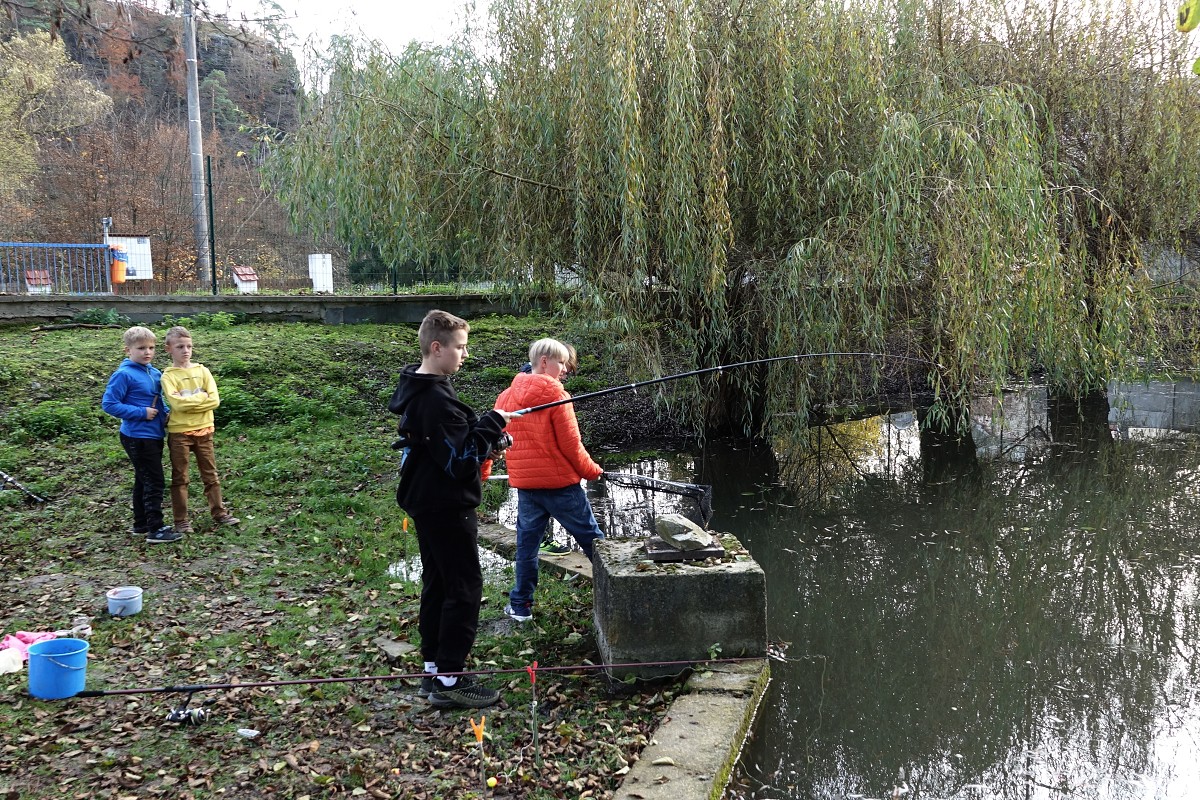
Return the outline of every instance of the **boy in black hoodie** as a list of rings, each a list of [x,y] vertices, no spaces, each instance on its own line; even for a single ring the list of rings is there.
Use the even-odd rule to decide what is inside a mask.
[[[482,708],[498,702],[500,693],[461,673],[476,636],[483,583],[477,548],[478,524],[476,509],[482,498],[481,471],[493,452],[507,446],[504,428],[512,415],[495,409],[478,418],[470,407],[460,401],[448,377],[457,372],[467,356],[468,322],[441,310],[430,310],[419,327],[422,362],[404,367],[388,409],[401,416],[399,427],[403,452],[397,503],[414,521],[422,565],[422,588],[418,626],[426,674],[419,692],[437,707]]]

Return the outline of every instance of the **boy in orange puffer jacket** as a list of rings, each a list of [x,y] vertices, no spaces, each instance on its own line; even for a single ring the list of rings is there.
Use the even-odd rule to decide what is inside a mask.
[[[570,403],[512,419],[506,430],[514,439],[506,454],[509,484],[518,491],[517,547],[514,584],[504,613],[521,623],[532,618],[532,602],[538,579],[538,551],[543,532],[551,517],[573,536],[589,560],[593,554],[593,542],[603,537],[581,484],[582,480],[599,480],[603,470],[589,455],[582,443],[575,413]],[[556,339],[544,338],[532,343],[529,353],[532,371],[519,373],[496,401],[496,409],[509,412],[570,398],[560,381],[568,369],[571,354],[566,345]]]

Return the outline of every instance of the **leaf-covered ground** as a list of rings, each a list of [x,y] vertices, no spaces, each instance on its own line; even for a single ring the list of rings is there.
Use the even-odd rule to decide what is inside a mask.
[[[87,688],[108,691],[168,686],[412,674],[421,668],[415,650],[390,659],[380,643],[415,646],[418,585],[410,568],[417,549],[394,503],[393,421],[383,409],[398,370],[417,356],[415,328],[395,326],[234,325],[219,316],[191,320],[197,361],[211,367],[222,390],[216,452],[226,498],[244,524],[235,529],[213,527],[193,469],[190,505],[196,532],[177,545],[148,545],[131,532],[127,496],[132,478],[112,420],[98,409],[105,381],[122,356],[119,329],[35,331],[28,327],[0,329],[0,468],[49,502],[40,505],[12,486],[0,492],[0,545],[4,566],[0,633],[68,629],[80,615],[92,618]],[[165,721],[184,695],[147,693],[45,702],[28,697],[26,671],[0,676],[0,798],[251,797],[610,797],[671,699],[672,686],[614,686],[596,669],[587,583],[543,578],[534,622],[519,627],[500,613],[512,571],[503,565],[491,571],[473,664],[505,697],[487,716],[482,758],[466,712],[437,712],[416,695],[417,680],[360,681],[199,692],[190,701],[208,711],[208,721],[194,728]],[[557,330],[546,318],[494,318],[472,323],[472,358],[455,382],[465,400],[482,409],[508,384],[530,340]],[[602,404],[579,412],[587,437],[613,447],[667,430],[645,408]],[[145,589],[143,613],[123,620],[107,616],[104,592],[128,583]],[[576,393],[616,382],[597,356],[586,352]],[[536,713],[526,665],[539,662]]]

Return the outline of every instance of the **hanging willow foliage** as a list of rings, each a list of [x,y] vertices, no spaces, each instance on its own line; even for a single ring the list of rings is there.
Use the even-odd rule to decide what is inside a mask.
[[[298,223],[331,228],[352,247],[376,246],[388,261],[450,257],[485,270],[519,297],[548,291],[624,345],[635,371],[680,371],[758,357],[835,350],[898,351],[937,362],[926,377],[940,400],[936,419],[960,424],[967,395],[1039,373],[1061,388],[1088,390],[1156,355],[1159,309],[1138,255],[1148,242],[1176,246],[1195,230],[1200,203],[1200,101],[1182,41],[1160,17],[1089,0],[1065,10],[1038,0],[1027,5],[901,0],[886,3],[774,0],[497,0],[489,33],[478,47],[410,48],[395,58],[369,45],[346,45],[334,58],[327,89],[309,95],[303,126],[278,149],[271,174]],[[870,390],[872,370],[832,360],[725,373],[716,389],[674,384],[673,407],[699,426],[761,434],[805,420],[812,403],[838,389]]]

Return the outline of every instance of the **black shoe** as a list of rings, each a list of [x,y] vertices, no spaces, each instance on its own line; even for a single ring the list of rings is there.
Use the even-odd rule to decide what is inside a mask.
[[[486,687],[469,677],[459,677],[454,686],[447,687],[437,681],[435,688],[428,697],[430,703],[434,706],[440,708],[484,708],[496,704],[501,697],[497,690]]]
[[[145,541],[152,544],[163,543],[172,543],[180,541],[183,537],[183,534],[175,530],[169,526],[164,526],[147,535]]]
[[[430,675],[426,675],[421,678],[420,686],[417,692],[417,695],[422,698],[428,698],[430,694],[434,691],[434,678]]]

